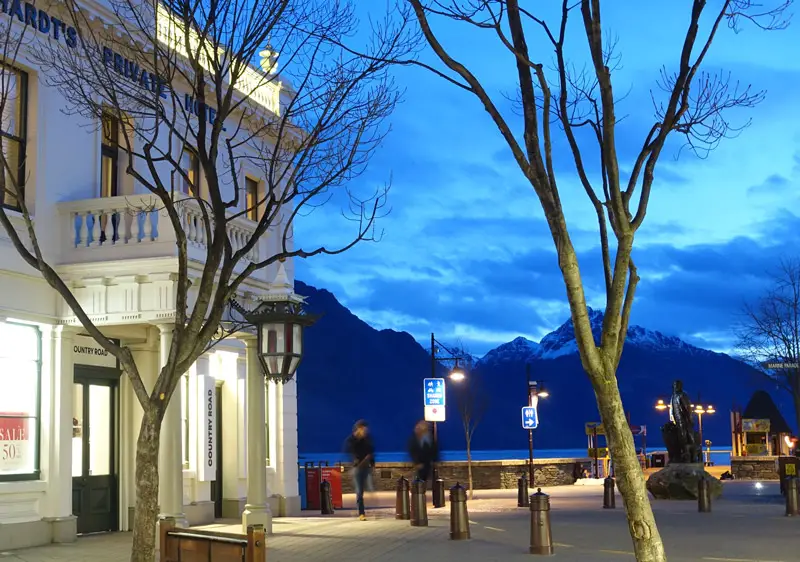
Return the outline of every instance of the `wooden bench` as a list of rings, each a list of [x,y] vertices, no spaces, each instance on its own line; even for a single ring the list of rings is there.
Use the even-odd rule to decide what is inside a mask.
[[[173,518],[166,518],[161,520],[159,525],[160,547],[160,562],[266,562],[265,531],[263,525],[252,525],[247,527],[247,536],[203,530],[177,528]]]

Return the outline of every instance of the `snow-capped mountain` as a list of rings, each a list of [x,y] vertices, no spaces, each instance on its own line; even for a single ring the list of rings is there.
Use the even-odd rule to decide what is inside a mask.
[[[480,363],[493,363],[499,361],[506,361],[512,358],[517,360],[552,359],[578,353],[572,319],[570,318],[556,330],[547,335],[538,343],[519,337],[490,351],[481,359]],[[628,327],[626,347],[631,346],[656,352],[680,352],[692,354],[708,354],[713,352],[695,347],[675,336],[671,336],[636,325]],[[595,341],[599,346],[604,315],[603,311],[587,308]]]

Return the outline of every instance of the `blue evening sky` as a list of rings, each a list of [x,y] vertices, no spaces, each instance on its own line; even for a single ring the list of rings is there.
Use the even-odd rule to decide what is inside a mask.
[[[354,313],[375,327],[408,331],[423,342],[432,330],[443,341],[461,340],[476,355],[521,335],[537,341],[568,318],[566,298],[553,246],[537,197],[511,158],[509,149],[476,99],[422,69],[404,68],[395,71],[396,81],[406,90],[403,102],[391,118],[391,133],[355,187],[367,189],[391,180],[390,214],[379,222],[385,233],[380,243],[364,243],[344,255],[297,262],[297,279],[329,290]],[[725,27],[713,47],[705,69],[730,71],[733,80],[768,91],[766,100],[756,108],[729,113],[733,124],[752,123],[738,138],[727,140],[704,160],[679,150],[678,137],[660,159],[646,222],[638,234],[634,256],[641,278],[631,322],[716,350],[730,350],[742,303],[758,296],[767,284],[768,272],[781,257],[795,256],[800,238],[800,219],[797,208],[800,179],[800,21],[787,30],[767,33],[748,26],[737,36]],[[618,102],[617,114],[627,116],[617,130],[622,169],[628,168],[653,121],[650,94],[661,66],[676,68],[691,2],[676,0],[669,11],[641,2],[603,2],[605,28],[617,36],[620,67],[613,75]],[[519,134],[521,122],[504,96],[516,89],[517,80],[512,58],[490,33],[434,19],[434,28],[453,55],[474,70]],[[572,159],[559,136],[554,155],[560,189],[591,306],[603,308],[604,302],[596,219],[591,205],[577,180]],[[297,242],[305,246],[344,240],[354,227],[341,218],[339,205],[332,204],[314,211],[297,226]],[[585,59],[586,44],[574,20],[568,54],[580,66]],[[553,53],[532,27],[529,31],[531,52],[548,65]],[[430,51],[422,59],[433,61]]]

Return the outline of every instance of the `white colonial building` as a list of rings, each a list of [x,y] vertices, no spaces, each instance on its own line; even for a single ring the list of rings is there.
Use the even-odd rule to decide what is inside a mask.
[[[0,227],[0,455],[0,550],[75,539],[76,534],[131,529],[135,507],[134,455],[142,413],[129,382],[114,358],[88,337],[64,300],[22,259]],[[104,126],[86,127],[86,118],[64,113],[66,102],[58,90],[45,85],[44,77],[24,48],[13,60],[2,61],[2,75],[10,92],[2,120],[2,148],[9,162],[19,162],[19,176],[42,250],[102,332],[130,347],[147,385],[152,385],[169,349],[174,321],[177,253],[172,225],[157,211],[127,212],[132,208],[147,208],[151,195],[124,172],[128,157],[116,137],[118,124],[111,117]],[[247,504],[251,521],[270,523],[271,517],[299,513],[296,383],[265,383],[253,338],[225,340],[197,360],[174,395],[163,424],[160,463],[161,511],[197,525],[217,518],[241,518]],[[29,25],[28,35],[38,41],[75,42],[75,30],[62,23],[61,36],[54,36],[55,16],[18,0],[3,1],[0,25]],[[253,296],[292,287],[293,265],[288,263],[256,272],[242,288]],[[256,170],[244,168],[239,179],[247,202],[263,192],[264,182]],[[188,227],[190,259],[201,263],[205,254],[203,231]],[[228,225],[231,239],[252,233],[258,217],[249,213]],[[253,251],[256,260],[278,250],[275,233],[261,238]],[[24,226],[13,197],[6,196],[5,207],[19,232]],[[269,84],[259,104],[278,103],[281,85]],[[190,201],[181,206],[187,226],[194,222],[200,209]],[[103,52],[104,63],[114,66],[116,52]],[[198,174],[188,148],[187,172]],[[91,9],[100,15],[110,13],[100,6]]]

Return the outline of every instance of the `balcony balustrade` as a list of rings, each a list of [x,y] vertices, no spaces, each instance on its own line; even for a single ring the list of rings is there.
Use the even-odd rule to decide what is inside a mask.
[[[172,223],[161,201],[153,195],[135,195],[83,200],[59,203],[58,208],[62,223],[64,236],[60,263],[67,264],[102,262],[131,259],[177,257],[176,234]],[[186,236],[189,259],[203,263],[206,257],[207,245],[207,234],[199,201],[192,199],[185,199],[175,203],[182,229]],[[234,252],[243,247],[255,231],[255,223],[243,217],[237,217],[226,226],[227,233]],[[249,262],[263,259],[267,254],[267,236],[263,236],[246,255],[240,268]],[[257,272],[256,277],[262,277],[261,272]]]

